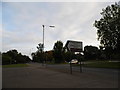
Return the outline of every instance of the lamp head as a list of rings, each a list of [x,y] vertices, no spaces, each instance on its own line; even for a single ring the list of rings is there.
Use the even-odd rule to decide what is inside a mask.
[[[56,26],[48,26],[54,28]]]

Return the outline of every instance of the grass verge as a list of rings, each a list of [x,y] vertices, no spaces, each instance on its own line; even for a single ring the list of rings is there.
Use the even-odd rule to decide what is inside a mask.
[[[120,62],[116,62],[102,61],[92,61],[94,62],[87,63],[82,66],[86,67],[99,68],[105,68],[118,69],[120,68]]]
[[[3,68],[7,68],[20,67],[26,67],[30,65],[24,64],[12,64],[10,65],[2,65]]]

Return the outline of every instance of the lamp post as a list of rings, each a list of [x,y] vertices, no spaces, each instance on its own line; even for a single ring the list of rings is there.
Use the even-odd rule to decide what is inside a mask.
[[[45,46],[44,39],[44,35],[45,25],[42,25],[43,29],[43,55],[45,58],[44,47]],[[54,28],[56,26],[51,26],[53,25],[49,26],[49,27]]]

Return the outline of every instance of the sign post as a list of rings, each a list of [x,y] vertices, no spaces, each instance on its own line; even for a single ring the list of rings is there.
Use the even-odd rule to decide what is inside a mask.
[[[75,52],[80,52],[78,53],[83,52],[83,43],[80,41],[76,41],[68,40],[65,46],[67,50],[67,51],[71,52],[75,54]],[[80,74],[82,71],[82,64],[80,58],[79,60],[80,70]],[[72,62],[70,60],[70,72],[72,75]],[[72,59],[72,58],[71,57],[71,59]]]
[[[82,64],[80,59],[80,74],[82,71]]]
[[[72,63],[70,61],[70,72],[72,75]]]

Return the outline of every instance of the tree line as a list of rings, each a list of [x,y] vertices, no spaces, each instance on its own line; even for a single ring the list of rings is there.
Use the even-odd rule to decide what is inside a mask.
[[[20,54],[22,53],[18,53],[18,51],[14,49],[15,50],[10,50],[6,52],[2,53],[1,52],[2,58],[2,65],[13,64],[26,63],[31,61],[31,60],[28,56],[24,55]]]
[[[56,63],[69,62],[70,60],[75,58],[79,60],[120,60],[120,5],[117,3],[110,5],[103,9],[102,10],[101,15],[101,19],[99,20],[95,20],[94,25],[97,29],[97,34],[99,42],[100,40],[100,44],[99,48],[95,46],[85,46],[84,48],[83,55],[82,53],[78,53],[76,54],[72,52],[66,51],[66,49],[67,48],[63,47],[63,43],[64,42],[60,41],[55,42],[53,49],[54,50],[46,51],[44,53],[43,48],[43,44],[38,44],[37,49],[37,51],[32,53],[31,55],[32,57],[32,61],[34,62],[38,62],[42,63],[47,61]],[[30,58],[28,56],[22,55],[23,54],[17,52],[17,50],[11,50],[5,53],[2,53],[2,60],[3,60],[2,64],[8,64],[21,63],[25,63],[30,61]]]
[[[88,46],[88,45],[84,47],[84,51],[81,53],[79,53],[75,54],[74,52],[66,51],[66,49],[67,48],[63,47],[63,42],[61,41],[57,41],[54,45],[53,50],[43,52],[42,49],[40,49],[41,51],[38,50],[30,55],[32,55],[33,62],[38,62],[43,63],[44,61],[56,63],[70,62],[72,59],[85,60],[83,61],[88,60],[119,60],[120,58],[119,54],[113,53],[112,53],[110,58],[108,55],[108,54],[107,50],[100,46],[99,48],[95,46],[90,46],[92,45]],[[39,48],[40,43],[38,46]]]
[[[96,59],[101,60],[119,60],[120,58],[120,5],[117,3],[110,5],[103,9],[102,10],[101,15],[101,19],[99,20],[95,20],[94,25],[97,29],[98,40],[100,41],[100,45],[99,48],[95,46],[85,46],[84,48],[83,55],[81,54],[75,54],[71,52],[65,52],[65,47],[63,47],[63,43],[61,41],[57,41],[54,45],[53,50],[45,52],[42,51],[42,43],[41,45],[41,49],[34,53],[32,53],[33,61],[36,61],[43,62],[42,60],[46,61],[47,60],[54,61],[56,63],[64,62],[65,61],[69,61],[73,58],[83,59],[84,57],[84,60]]]
[[[95,20],[94,26],[97,28],[98,41],[99,39],[101,46],[101,52],[105,53],[105,54],[108,59],[112,59],[113,57],[117,59],[120,59],[120,4],[118,3],[117,3],[107,6],[104,10],[103,8],[101,14],[100,12],[101,16],[101,19],[99,20]],[[103,49],[105,50],[102,50]]]

